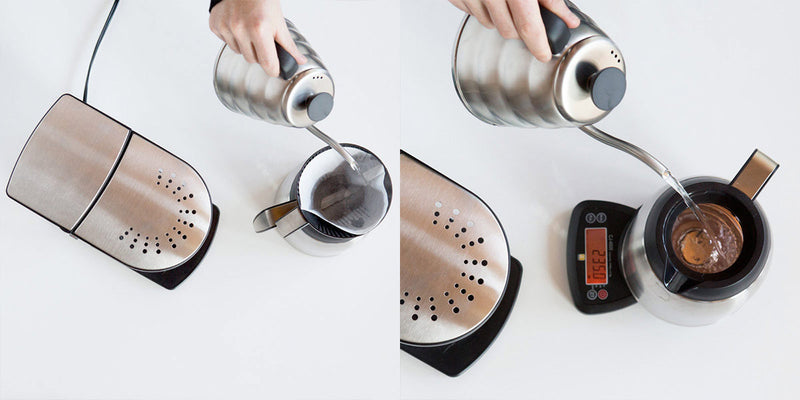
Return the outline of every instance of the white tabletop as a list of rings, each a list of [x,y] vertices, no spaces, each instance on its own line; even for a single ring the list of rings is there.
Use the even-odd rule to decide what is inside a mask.
[[[250,223],[257,212],[271,204],[276,188],[286,174],[324,144],[305,131],[269,125],[229,111],[217,100],[212,87],[212,66],[222,43],[208,29],[207,1],[122,0],[94,64],[88,102],[192,164],[202,175],[221,214],[217,234],[204,260],[193,274],[173,292],[165,290],[80,241],[73,240],[56,227],[3,195],[0,205],[0,399],[225,398],[379,398],[399,392],[396,289],[398,285],[398,209],[396,202],[381,226],[344,254],[331,258],[314,258],[297,252],[274,232],[255,234]],[[397,47],[385,44],[399,41],[396,2],[293,1],[284,3],[284,10],[321,55],[333,75],[337,89],[335,110],[319,127],[339,140],[364,145],[383,159],[396,181],[398,177],[399,117],[399,55]],[[111,0],[4,2],[0,16],[0,74],[4,79],[0,149],[0,178],[4,183],[31,131],[57,97],[66,91],[80,97],[87,63]]]
[[[770,221],[774,241],[769,274],[759,292],[737,313],[712,326],[688,329],[660,321],[637,305],[610,314],[586,316],[576,310],[570,297],[565,268],[566,231],[571,209],[583,199],[609,200],[636,207],[656,193],[663,184],[654,173],[628,156],[596,142],[575,129],[531,130],[492,127],[477,120],[462,106],[454,90],[450,70],[453,43],[462,15],[445,1],[403,0],[402,148],[476,193],[493,208],[506,230],[512,254],[520,260],[524,269],[519,297],[505,327],[489,350],[459,378],[448,378],[405,353],[401,358],[402,397],[418,399],[523,398],[637,399],[646,398],[796,398],[796,382],[800,372],[800,347],[796,339],[800,321],[796,249],[800,176],[796,162],[800,141],[795,123],[799,107],[800,58],[792,31],[800,8],[792,2],[603,1],[583,0],[578,3],[617,43],[626,60],[629,87],[621,105],[597,125],[650,151],[681,177],[707,175],[731,179],[756,147],[783,164],[758,199]]]

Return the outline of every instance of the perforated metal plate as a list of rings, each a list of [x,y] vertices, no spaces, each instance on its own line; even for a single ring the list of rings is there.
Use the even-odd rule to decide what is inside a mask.
[[[509,274],[509,252],[506,237],[499,222],[489,207],[475,195],[407,154],[401,154],[401,248],[400,337],[403,342],[417,344],[437,344],[455,340],[481,326],[496,308],[506,288]]]
[[[75,234],[120,261],[133,268],[149,271],[163,270],[179,265],[191,257],[199,248],[207,236],[211,221],[212,206],[208,190],[197,172],[189,165],[163,149],[134,133],[115,173],[94,207],[77,229]]]

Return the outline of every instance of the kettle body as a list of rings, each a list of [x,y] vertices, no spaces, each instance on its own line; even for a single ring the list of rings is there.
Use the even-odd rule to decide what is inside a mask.
[[[223,46],[217,58],[214,70],[214,86],[218,99],[230,110],[274,124],[293,127],[308,127],[325,118],[331,111],[333,106],[334,84],[330,74],[318,55],[303,36],[291,22],[287,20],[288,29],[300,52],[307,57],[308,62],[299,66],[290,54],[276,43],[280,64],[280,77],[272,77],[267,75],[259,64],[249,62],[241,55],[236,53],[226,45]]]
[[[678,257],[669,242],[677,216],[686,209],[679,195],[668,187],[640,207],[630,224],[623,238],[621,249],[621,263],[623,275],[634,298],[653,315],[668,322],[686,326],[699,326],[711,324],[739,309],[758,288],[763,280],[771,247],[770,229],[765,216],[759,204],[732,185],[718,178],[698,177],[683,181],[686,190],[698,204],[715,204],[729,211],[734,217],[743,235],[741,252],[735,262],[724,271],[713,273],[702,273],[687,267]]]
[[[546,9],[541,9],[542,15],[553,56],[549,62],[543,63],[534,58],[520,39],[504,39],[496,30],[483,27],[474,17],[466,16],[462,23],[455,45],[452,61],[452,72],[455,88],[464,106],[477,118],[487,123],[498,126],[558,128],[593,124],[601,119],[622,100],[625,90],[625,62],[619,49],[595,23],[568,1],[568,6],[580,18],[580,26],[570,30],[563,21]]]

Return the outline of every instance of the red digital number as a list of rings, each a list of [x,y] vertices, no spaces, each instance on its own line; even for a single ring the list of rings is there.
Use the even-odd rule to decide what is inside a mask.
[[[607,251],[607,228],[585,228],[585,252],[586,256],[585,267],[586,272],[585,277],[586,285],[606,285],[608,282],[608,267],[606,255]]]

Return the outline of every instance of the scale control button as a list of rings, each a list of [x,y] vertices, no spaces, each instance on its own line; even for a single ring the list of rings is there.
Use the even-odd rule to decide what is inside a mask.
[[[587,298],[590,300],[594,300],[598,297],[598,293],[593,289],[590,289],[587,293]]]
[[[594,223],[596,220],[596,215],[593,213],[587,213],[585,217],[585,221],[590,224]]]
[[[605,213],[601,212],[597,214],[596,217],[597,222],[601,223],[605,223],[607,221],[607,217]]]
[[[600,300],[604,300],[608,298],[608,293],[606,289],[601,289],[597,292],[597,296]]]

